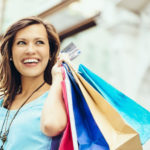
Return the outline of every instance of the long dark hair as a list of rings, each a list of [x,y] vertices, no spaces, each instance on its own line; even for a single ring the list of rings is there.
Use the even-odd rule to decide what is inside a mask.
[[[52,82],[52,78],[51,71],[53,65],[55,64],[57,55],[58,55],[60,48],[60,42],[59,37],[53,25],[48,23],[46,23],[39,18],[37,17],[26,17],[28,18],[24,18],[11,25],[3,36],[1,40],[0,49],[0,93],[2,93],[2,95],[5,95],[5,102],[4,107],[6,107],[10,104],[11,104],[19,90],[21,85],[21,79],[20,74],[16,69],[12,61],[10,61],[10,59],[12,55],[12,47],[15,36],[18,31],[28,26],[35,24],[41,24],[45,27],[48,37],[50,48],[50,55],[51,57],[49,62],[48,63],[44,73],[44,80],[49,84],[53,83]]]

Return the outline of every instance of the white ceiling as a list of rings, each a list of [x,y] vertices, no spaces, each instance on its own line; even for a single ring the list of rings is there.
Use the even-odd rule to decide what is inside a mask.
[[[75,4],[75,3],[69,6],[68,9],[64,10],[61,11],[52,15],[48,18],[45,19],[51,20],[52,23],[56,24],[55,26],[57,27],[60,32],[64,27],[67,27],[72,24],[76,22],[73,21],[79,21],[84,19],[85,18],[89,17],[97,11],[100,10],[100,11],[104,11],[109,5],[107,2],[117,3],[117,6],[126,8],[130,10],[138,12],[142,10],[150,1],[150,0],[91,0],[80,0],[79,2]],[[18,19],[26,16],[35,15],[45,10],[58,3],[63,0],[52,0],[54,1],[46,0],[31,0],[33,1],[27,0],[7,0],[6,3],[3,24],[0,23],[0,28],[1,32],[5,31],[5,30],[8,26],[10,24]],[[1,13],[2,8],[1,6],[3,0],[0,0],[0,21],[1,23]],[[108,6],[107,7],[103,7],[106,6]]]
[[[121,6],[133,11],[137,12],[141,11],[145,6],[146,8],[146,6],[150,1],[150,0],[122,0],[118,1],[118,6]]]

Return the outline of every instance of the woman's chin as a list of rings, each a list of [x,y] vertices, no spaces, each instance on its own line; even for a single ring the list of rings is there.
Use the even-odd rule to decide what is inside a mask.
[[[44,72],[35,72],[33,69],[33,71],[25,73],[22,73],[21,76],[27,78],[37,78],[41,76],[42,78],[44,76]]]

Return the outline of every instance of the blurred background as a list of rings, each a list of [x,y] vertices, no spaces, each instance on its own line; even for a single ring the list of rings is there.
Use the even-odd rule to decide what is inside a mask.
[[[6,30],[9,25],[21,18],[29,16],[38,16],[54,25],[59,33],[62,44],[61,45],[62,49],[72,41],[81,51],[81,54],[72,62],[77,66],[81,63],[88,67],[88,68],[118,89],[136,101],[148,110],[150,111],[150,40],[150,0],[31,0],[0,0],[0,37]],[[144,146],[144,150],[150,150],[150,140]]]

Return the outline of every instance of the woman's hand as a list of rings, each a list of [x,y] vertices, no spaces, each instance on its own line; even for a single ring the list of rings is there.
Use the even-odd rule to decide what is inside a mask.
[[[69,57],[68,54],[64,53],[62,54],[61,54],[57,57],[57,61],[53,67],[52,68],[52,73],[51,71],[52,75],[52,83],[55,83],[53,82],[60,80],[58,81],[62,81],[62,77],[61,68],[62,62],[66,62],[70,63]]]

